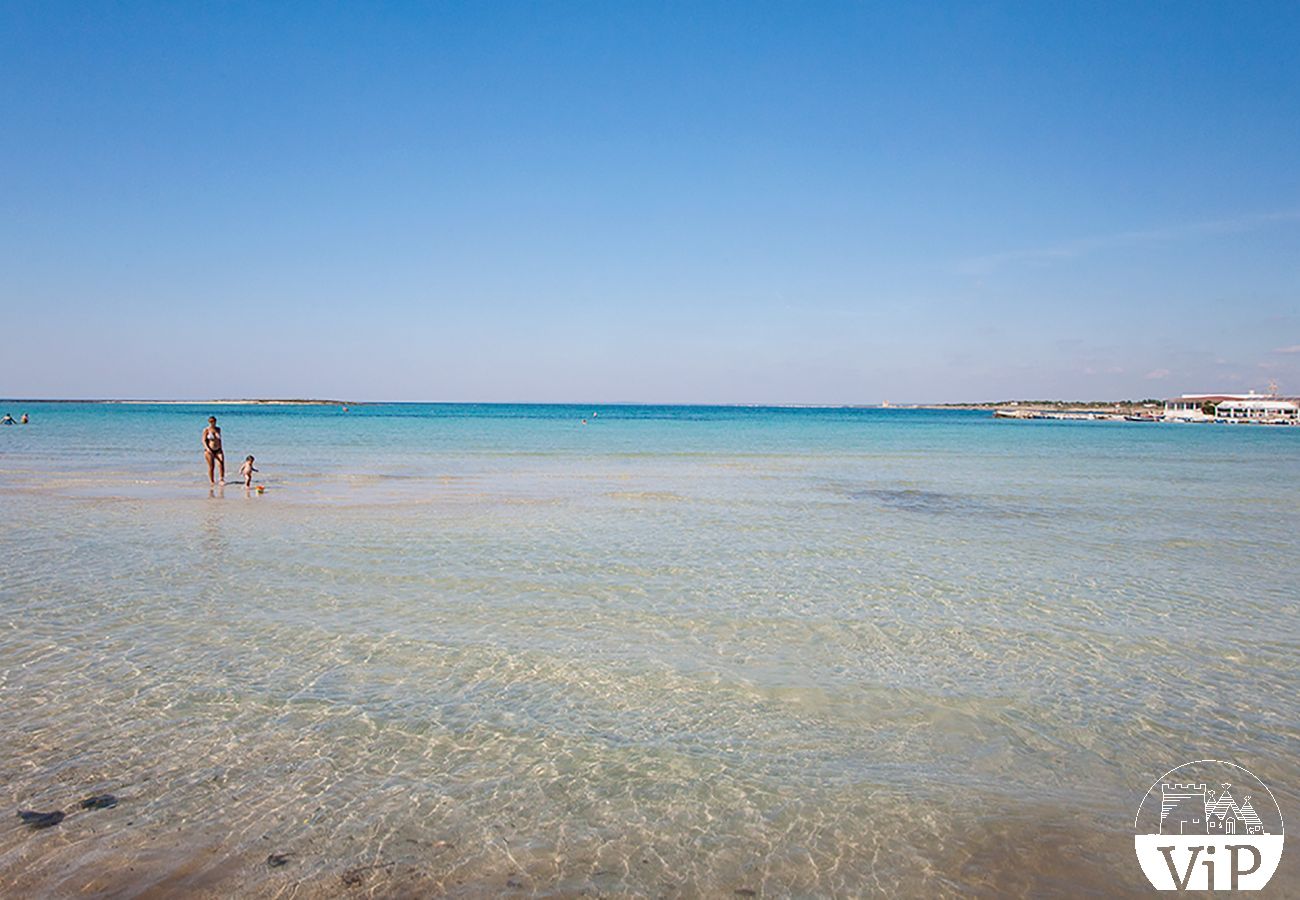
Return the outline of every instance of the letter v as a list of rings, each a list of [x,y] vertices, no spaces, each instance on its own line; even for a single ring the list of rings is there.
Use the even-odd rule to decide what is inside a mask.
[[[1157,847],[1163,855],[1175,884],[1178,890],[1186,890],[1197,859],[1203,847],[1195,847],[1189,848],[1192,852],[1190,860],[1183,877],[1180,879],[1172,857],[1172,852],[1176,847]]]

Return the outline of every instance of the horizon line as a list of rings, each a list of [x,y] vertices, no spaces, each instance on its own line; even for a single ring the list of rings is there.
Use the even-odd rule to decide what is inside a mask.
[[[907,408],[1024,403],[1125,404],[1165,399],[1161,397],[1084,399],[1048,398],[1003,398],[995,400],[953,400],[850,402],[843,403],[821,402],[713,402],[703,401],[675,402],[636,400],[594,401],[473,400],[364,400],[316,398],[217,398],[199,399],[173,398],[0,398],[0,403],[76,403],[114,405],[220,405],[235,406],[275,405],[292,406],[438,405],[521,406],[655,406],[753,408]]]

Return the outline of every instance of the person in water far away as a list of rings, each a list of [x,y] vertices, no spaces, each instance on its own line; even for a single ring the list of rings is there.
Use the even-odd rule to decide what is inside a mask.
[[[222,445],[221,430],[217,425],[215,416],[208,418],[208,426],[204,430],[202,440],[210,481],[214,486],[217,482],[213,469],[218,467],[221,483],[224,484],[224,455]]]
[[[15,424],[15,421],[10,413],[6,413],[2,419],[0,419],[0,424],[9,425]]]
[[[252,473],[260,471],[253,467],[254,457],[249,454],[240,469],[240,473],[244,478],[246,487],[251,487],[252,477]]]

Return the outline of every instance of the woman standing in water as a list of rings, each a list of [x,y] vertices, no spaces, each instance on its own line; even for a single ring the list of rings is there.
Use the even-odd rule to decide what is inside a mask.
[[[214,467],[219,467],[220,479],[224,485],[224,455],[222,445],[221,430],[216,423],[217,419],[213,416],[208,418],[208,425],[204,430],[202,440],[210,481],[214,486],[217,482],[214,473]]]

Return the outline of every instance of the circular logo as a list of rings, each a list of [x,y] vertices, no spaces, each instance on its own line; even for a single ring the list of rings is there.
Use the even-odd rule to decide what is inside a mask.
[[[1156,890],[1258,890],[1267,884],[1279,864],[1284,844],[1284,825],[1281,812],[1271,791],[1252,772],[1234,763],[1216,760],[1198,760],[1178,766],[1158,778],[1143,797],[1135,822],[1135,849],[1144,874]]]

